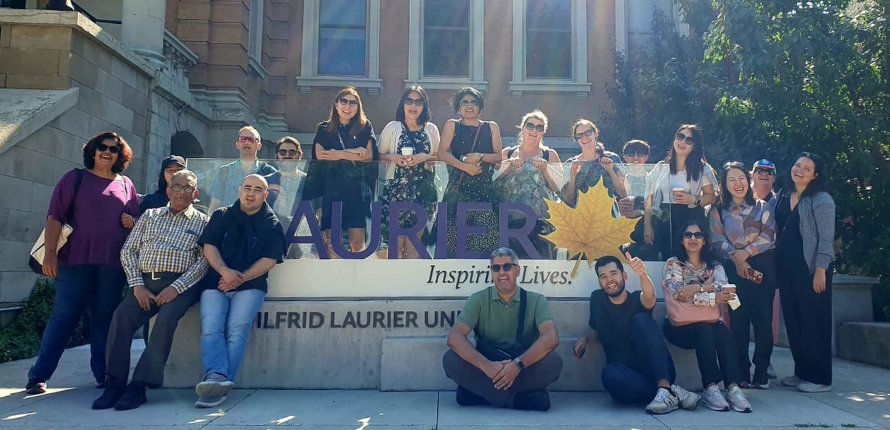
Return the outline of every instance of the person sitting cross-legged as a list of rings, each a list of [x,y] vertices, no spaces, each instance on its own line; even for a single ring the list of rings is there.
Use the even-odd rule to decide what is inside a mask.
[[[578,340],[574,348],[574,355],[580,359],[584,354],[589,343],[600,342],[606,355],[607,363],[601,374],[603,386],[615,401],[621,403],[643,403],[651,400],[645,410],[652,414],[664,414],[680,408],[691,410],[697,407],[700,396],[690,392],[675,384],[675,367],[662,334],[652,315],[656,302],[654,286],[646,271],[644,264],[639,258],[631,258],[629,254],[625,254],[633,270],[640,278],[641,290],[629,293],[624,289],[628,276],[619,258],[612,256],[602,256],[595,262],[600,288],[591,294],[590,303],[589,333]]]
[[[267,290],[267,274],[275,265],[282,262],[286,244],[282,227],[272,209],[265,200],[268,195],[268,184],[261,175],[252,174],[243,179],[239,192],[239,199],[233,205],[218,209],[212,214],[208,225],[199,241],[204,247],[204,251],[211,268],[198,285],[202,287],[201,304],[201,353],[205,378],[196,387],[197,407],[214,407],[224,402],[236,376],[245,351],[253,320],[263,303]]]
[[[558,379],[564,362],[554,350],[559,344],[557,330],[546,299],[543,295],[518,288],[517,284],[520,268],[516,253],[507,247],[493,251],[490,262],[495,284],[470,296],[448,336],[447,343],[450,349],[443,356],[443,365],[446,375],[458,384],[456,399],[459,405],[487,405],[524,410],[550,410],[550,399],[546,388]],[[475,331],[476,349],[467,338],[471,330]]]
[[[92,403],[92,408],[127,410],[137,408],[147,401],[146,387],[156,388],[163,385],[165,364],[169,356],[175,331],[181,317],[200,299],[200,289],[195,285],[206,273],[208,265],[198,241],[207,223],[207,216],[195,209],[192,203],[198,194],[196,175],[187,169],[173,174],[167,189],[169,203],[164,207],[147,210],[138,220],[123,247],[120,258],[131,290],[114,312],[106,346],[106,387],[104,393]],[[157,314],[151,334],[132,376],[132,381],[127,385],[130,363],[130,355],[134,332],[148,321]]]

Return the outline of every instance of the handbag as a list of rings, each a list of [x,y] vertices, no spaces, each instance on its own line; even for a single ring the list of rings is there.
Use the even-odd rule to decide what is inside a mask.
[[[68,223],[73,215],[74,204],[83,179],[83,169],[75,169],[75,176],[74,193],[65,214],[65,222],[62,226],[58,240],[56,251],[58,252],[67,243],[67,239],[73,231],[73,227]],[[32,247],[29,258],[29,266],[37,275],[43,275],[43,262],[45,255],[45,239],[46,229],[44,228],[34,246]]]
[[[667,286],[667,281],[662,280],[662,284],[664,300],[666,305],[668,318],[671,324],[675,326],[684,326],[690,324],[701,322],[712,323],[719,321],[720,315],[720,308],[717,306],[699,306],[677,300]],[[663,279],[666,275],[665,270],[663,270]],[[705,280],[698,278],[704,284]],[[668,267],[666,262],[664,268]]]
[[[476,349],[477,351],[491,361],[497,361],[512,360],[525,352],[522,346],[522,338],[524,330],[524,324],[527,301],[527,294],[525,290],[520,288],[520,295],[519,316],[516,337],[512,346],[506,351],[483,341],[478,335],[478,324],[474,330],[477,334]]]

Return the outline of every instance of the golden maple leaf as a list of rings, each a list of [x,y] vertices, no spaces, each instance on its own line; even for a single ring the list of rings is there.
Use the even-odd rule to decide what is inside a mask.
[[[567,249],[569,258],[578,258],[571,277],[575,277],[582,257],[586,259],[589,267],[593,266],[595,260],[604,255],[613,255],[626,262],[623,253],[619,251],[619,246],[630,241],[630,235],[634,228],[637,220],[623,217],[613,218],[612,212],[615,199],[610,196],[601,179],[595,186],[591,186],[586,193],[578,193],[576,209],[564,204],[545,199],[548,209],[548,221],[556,230],[543,237],[557,247]]]

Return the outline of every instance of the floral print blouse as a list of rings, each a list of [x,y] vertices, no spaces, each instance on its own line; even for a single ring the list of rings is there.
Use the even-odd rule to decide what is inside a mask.
[[[700,270],[696,269],[691,265],[681,261],[677,257],[672,257],[666,262],[667,272],[665,279],[666,287],[676,300],[677,294],[684,286],[692,284],[705,284],[712,283],[717,292],[721,291],[724,285],[728,284],[728,280],[725,272],[721,264],[714,262]],[[710,306],[709,292],[696,292],[688,302],[694,305],[701,306]]]

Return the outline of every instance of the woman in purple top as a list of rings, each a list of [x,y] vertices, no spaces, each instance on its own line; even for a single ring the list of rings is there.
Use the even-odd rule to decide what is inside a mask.
[[[43,335],[38,361],[30,368],[26,394],[37,394],[45,392],[46,382],[52,375],[86,307],[91,309],[90,326],[91,368],[96,381],[101,384],[105,379],[105,345],[113,312],[120,301],[126,278],[120,261],[120,249],[140,213],[136,190],[129,178],[118,174],[126,169],[133,156],[132,150],[122,137],[112,132],[104,132],[93,137],[83,148],[83,161],[86,169],[75,169],[66,173],[56,186],[51,199],[47,217],[45,241],[46,245],[43,269],[44,275],[55,278],[56,295],[53,310]],[[66,221],[74,229],[65,246],[60,251],[55,248],[62,226]],[[70,220],[65,218],[72,204]]]

